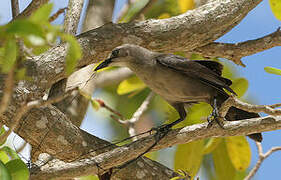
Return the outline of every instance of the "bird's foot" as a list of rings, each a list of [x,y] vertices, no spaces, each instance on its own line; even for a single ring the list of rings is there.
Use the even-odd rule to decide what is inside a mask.
[[[156,131],[155,137],[156,141],[160,141],[171,129],[172,128],[172,124],[165,124],[158,127],[154,128],[151,129],[154,131]]]
[[[218,112],[217,108],[214,108],[212,112],[207,118],[208,124],[207,128],[210,128],[214,123],[215,121],[223,130],[224,128],[224,122],[223,124],[224,118],[220,117]]]

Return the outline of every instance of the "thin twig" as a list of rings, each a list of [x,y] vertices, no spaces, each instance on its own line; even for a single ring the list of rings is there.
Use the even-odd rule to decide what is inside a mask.
[[[16,19],[20,18],[24,18],[30,16],[33,12],[39,8],[44,4],[48,2],[50,0],[33,0],[24,11],[17,16]]]
[[[105,108],[105,109],[119,117],[119,118],[123,120],[124,118],[121,113],[120,113],[109,106],[102,100],[98,99],[95,100],[99,103],[100,107]]]
[[[259,158],[256,164],[252,169],[248,175],[244,180],[250,180],[257,172],[261,165],[264,160],[274,152],[279,151],[281,150],[281,147],[274,147],[270,149],[270,150],[265,153],[263,153],[263,151],[261,143],[257,142],[256,143],[256,144],[258,151]]]
[[[18,0],[11,0],[11,4],[12,14],[13,20],[17,15],[18,17],[19,11],[19,4]]]
[[[24,142],[21,146],[16,149],[16,152],[19,153],[20,152],[26,147],[27,143],[28,142]]]
[[[150,93],[146,98],[141,105],[136,111],[133,115],[131,119],[126,121],[122,121],[125,122],[128,127],[128,132],[130,136],[130,137],[134,137],[133,140],[134,141],[136,141],[138,138],[139,137],[135,135],[137,134],[136,132],[135,125],[138,120],[139,122],[139,120],[142,115],[147,109],[149,104],[150,104],[151,100],[154,96],[154,94],[155,93],[151,92]]]
[[[65,13],[65,10],[69,9],[66,7],[65,8],[61,8],[55,13],[50,17],[49,18],[49,22],[53,22],[56,18],[57,19],[60,14]]]

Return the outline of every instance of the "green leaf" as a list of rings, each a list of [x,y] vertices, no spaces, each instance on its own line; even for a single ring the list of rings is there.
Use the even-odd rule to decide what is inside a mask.
[[[89,176],[79,177],[78,180],[98,180],[100,179],[96,176],[91,175]]]
[[[236,170],[243,171],[247,169],[249,167],[251,159],[251,150],[248,142],[244,136],[235,136],[233,137],[227,137],[225,142],[226,142],[227,151],[229,155],[231,161]]]
[[[2,70],[4,73],[8,73],[14,65],[16,61],[17,57],[17,45],[15,40],[14,39],[10,39],[6,42],[5,47],[5,51],[4,56],[1,63]]]
[[[97,111],[98,109],[99,111],[100,106],[99,102],[97,100],[93,99],[90,100],[92,101],[90,101],[93,108],[94,109]]]
[[[279,75],[281,75],[281,70],[277,68],[271,67],[265,67],[264,70],[269,73]]]
[[[29,178],[29,171],[25,163],[20,159],[14,159],[16,160],[12,160],[5,164],[6,167],[9,171],[11,175],[13,180],[28,180]]]
[[[37,10],[30,16],[30,20],[33,20],[31,21],[39,23],[44,22],[48,22],[49,18],[50,15],[53,7],[53,4],[51,3],[47,3],[49,4],[45,4]]]
[[[2,163],[7,163],[10,159],[6,152],[2,150],[0,150],[0,161],[4,162]]]
[[[19,19],[21,20],[16,20],[11,23],[7,25],[6,29],[6,33],[19,35],[22,36],[34,35],[35,36],[44,37],[43,28],[42,30],[41,26],[35,23],[25,19]]]
[[[4,151],[11,159],[20,159],[20,158],[16,152],[14,150],[7,146],[5,146],[0,149],[0,150]]]
[[[231,162],[227,151],[226,146],[224,141],[222,141],[215,149],[212,153],[213,157],[215,171],[217,179],[218,180],[234,180],[235,178],[236,171]]]
[[[133,76],[129,78],[125,80],[124,80],[118,85],[117,92],[119,95],[123,95],[134,91],[143,89],[147,86],[138,78],[139,77]]]
[[[203,154],[208,154],[212,152],[221,142],[222,138],[210,138],[206,144],[205,145],[203,150]]]
[[[3,125],[0,130],[0,136],[4,134],[6,131]]]
[[[270,6],[273,13],[278,20],[281,20],[281,1],[279,0],[269,0]]]
[[[206,58],[205,59],[202,55],[194,53],[193,53],[190,58],[190,60],[205,60]]]
[[[248,86],[248,82],[247,79],[243,78],[238,78],[232,81],[234,83],[231,86],[231,87],[234,91],[235,92],[237,93],[238,97],[242,97],[246,92],[248,88],[249,84]]]
[[[192,177],[194,177],[197,173],[201,165],[201,163],[203,156],[203,146],[204,148],[203,140],[197,140],[199,141],[194,141],[186,144],[182,144],[177,146],[177,149],[175,153],[174,166],[175,170],[181,170],[185,171]]]
[[[6,167],[4,163],[3,165],[3,163],[0,159],[0,179],[3,180],[12,180],[11,176],[8,169]]]
[[[64,39],[67,43],[68,41],[68,50],[66,58],[66,71],[67,75],[69,75],[74,71],[79,59],[82,57],[82,53],[80,45],[74,37],[70,35],[66,34],[64,34],[63,36],[62,34],[63,41]]]

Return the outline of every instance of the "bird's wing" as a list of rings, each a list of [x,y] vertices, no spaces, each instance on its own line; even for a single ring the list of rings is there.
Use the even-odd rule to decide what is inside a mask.
[[[232,83],[231,80],[221,77],[222,71],[223,66],[219,63],[214,61],[192,61],[180,56],[175,55],[171,54],[161,54],[156,57],[156,59],[157,63],[161,64],[161,65],[179,72],[183,73],[188,76],[196,78],[198,78],[201,82],[213,87],[223,93],[226,93],[221,89],[224,88],[233,94],[237,94],[229,87]]]

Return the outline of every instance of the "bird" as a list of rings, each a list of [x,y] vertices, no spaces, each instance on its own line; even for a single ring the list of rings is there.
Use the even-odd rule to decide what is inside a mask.
[[[154,92],[159,95],[177,110],[180,118],[164,127],[168,129],[185,119],[187,115],[185,108],[185,105],[191,105],[200,102],[205,102],[211,105],[213,109],[211,116],[215,117],[212,119],[217,119],[218,113],[218,109],[230,96],[227,91],[235,95],[237,94],[230,88],[232,81],[226,78],[222,77],[222,73],[223,65],[217,61],[207,60],[190,60],[184,57],[172,54],[168,54],[151,51],[143,47],[133,44],[124,44],[113,49],[108,58],[100,63],[94,70],[95,71],[102,69],[109,66],[123,66],[127,67],[131,70]],[[245,111],[232,106],[225,116],[225,120],[230,121],[235,121],[245,119],[260,117],[259,114]],[[262,137],[261,133],[256,133],[248,135],[253,141],[262,142]]]

